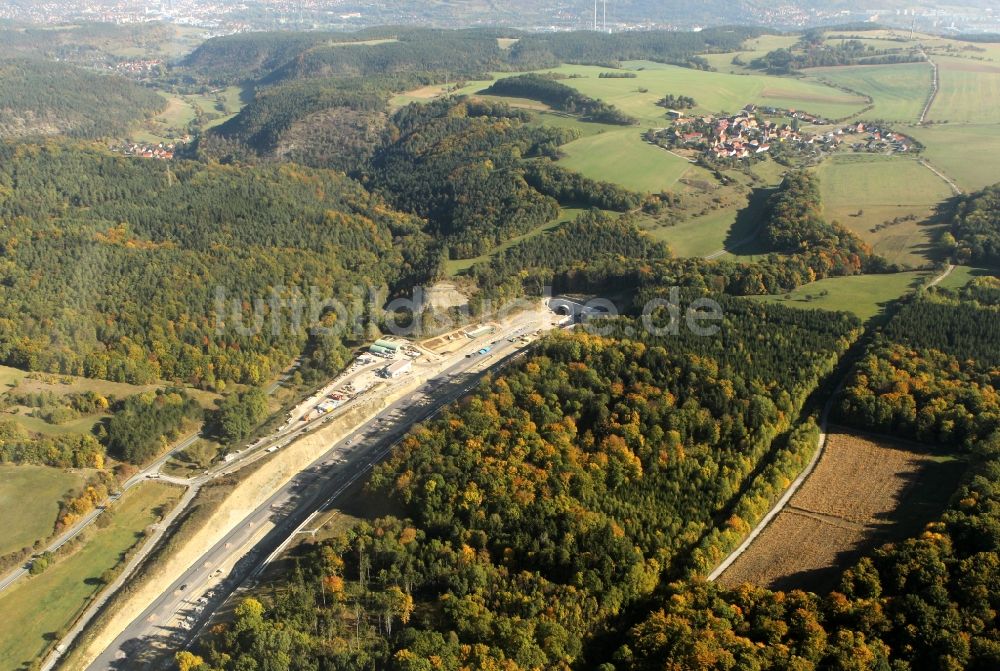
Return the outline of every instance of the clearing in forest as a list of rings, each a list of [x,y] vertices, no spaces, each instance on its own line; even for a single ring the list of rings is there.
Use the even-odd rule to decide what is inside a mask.
[[[956,458],[932,454],[912,445],[865,437],[839,430],[831,430],[820,463],[788,504],[754,542],[718,580],[723,586],[732,587],[746,582],[775,589],[805,589],[818,591],[832,588],[841,572],[873,548],[884,543],[918,534],[926,524],[942,512],[965,469],[964,462]]]

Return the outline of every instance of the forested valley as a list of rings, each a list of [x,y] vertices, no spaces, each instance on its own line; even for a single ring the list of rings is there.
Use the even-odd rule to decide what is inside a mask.
[[[817,312],[795,312],[727,298],[721,336],[659,339],[629,336],[629,321],[615,320],[603,336],[577,334],[550,339],[525,363],[490,382],[438,420],[418,428],[371,480],[371,490],[397,500],[409,516],[364,522],[336,540],[304,550],[278,591],[242,602],[234,619],[183,660],[201,670],[238,668],[249,660],[295,660],[292,668],[362,668],[373,663],[390,669],[541,668],[660,669],[993,669],[999,662],[995,581],[1000,577],[1000,448],[995,401],[995,351],[987,340],[960,351],[982,396],[955,396],[954,363],[930,361],[930,357],[956,355],[942,344],[969,330],[969,309],[996,309],[996,282],[983,280],[963,295],[941,291],[908,305],[869,343],[842,394],[842,420],[862,429],[887,430],[880,417],[852,411],[861,394],[875,394],[885,406],[905,415],[912,402],[898,390],[912,387],[919,414],[952,406],[969,409],[977,431],[945,436],[939,432],[954,417],[934,417],[935,431],[918,428],[910,435],[933,444],[959,445],[970,473],[943,516],[918,537],[881,548],[848,570],[829,594],[778,592],[747,585],[729,591],[703,581],[689,553],[710,538],[705,534],[778,433],[791,427],[803,397],[858,335],[858,323]],[[872,380],[872,358],[898,362],[902,358],[927,361],[919,391],[915,377]],[[807,424],[793,430],[787,441],[816,441]],[[885,343],[906,333],[893,347],[924,349],[896,354]],[[723,525],[738,530],[745,521],[731,516]]]
[[[490,306],[545,292],[614,296],[623,314],[542,338],[522,358],[484,377],[471,394],[409,430],[359,494],[384,509],[331,538],[298,544],[277,580],[257,589],[176,658],[181,671],[453,670],[596,669],[603,671],[716,669],[921,671],[1000,668],[1000,343],[1000,282],[986,275],[957,288],[918,287],[866,323],[848,312],[809,310],[767,301],[819,280],[896,273],[902,269],[825,211],[818,171],[784,165],[768,178],[674,155],[706,180],[675,180],[677,192],[650,193],[570,170],[572,141],[628,131],[637,119],[546,74],[494,75],[576,64],[606,67],[601,86],[629,78],[622,61],[643,60],[708,71],[710,54],[734,52],[762,32],[752,27],[614,34],[379,28],[353,34],[247,33],[209,40],[156,81],[174,93],[223,96],[227,86],[250,102],[164,161],[129,158],[96,142],[161,109],[164,98],[137,84],[60,65],[0,59],[0,135],[67,137],[0,140],[0,365],[145,386],[132,396],[12,394],[3,401],[51,431],[29,431],[30,421],[0,420],[0,462],[99,471],[81,495],[62,502],[58,529],[92,509],[126,476],[196,428],[219,454],[243,445],[281,403],[297,402],[344,371],[385,325],[387,300],[442,280],[465,298],[473,319],[488,322]],[[969,473],[945,513],[917,536],[880,549],[849,567],[832,593],[720,587],[704,579],[775,503],[816,450],[829,416],[847,428],[913,440],[936,457],[960,460]],[[932,284],[932,262],[1000,265],[1000,188],[991,187],[946,201],[928,245],[938,252],[916,283]],[[698,202],[698,225],[744,203],[753,215],[753,253],[708,253],[677,257],[667,242],[689,201]],[[815,65],[887,63],[922,59],[915,51],[875,50],[851,39],[830,47],[809,33],[793,48],[772,50],[747,68],[781,73]],[[708,336],[670,320],[671,309],[643,310],[679,298],[684,308],[709,298],[722,309]],[[469,80],[493,81],[486,93],[540,101],[560,114],[538,113],[496,100],[454,95]],[[291,390],[280,402],[264,391],[297,358]],[[304,297],[334,299],[348,309],[298,314]],[[84,432],[61,434],[56,424],[94,415]],[[694,98],[666,93],[656,106],[694,108]]]

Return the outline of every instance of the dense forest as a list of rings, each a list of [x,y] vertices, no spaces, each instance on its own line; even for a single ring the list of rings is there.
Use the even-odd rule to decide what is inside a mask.
[[[320,33],[283,31],[279,32],[257,32],[239,33],[206,41],[185,58],[183,63],[191,72],[207,82],[215,84],[228,84],[257,79],[275,70],[298,56],[308,49],[325,41],[326,36]]]
[[[613,66],[627,60],[648,60],[706,70],[711,69],[707,61],[698,54],[738,50],[746,39],[760,34],[759,29],[748,27],[724,27],[691,32],[673,31],[631,31],[612,34],[598,33],[588,31],[525,35],[512,47],[510,57],[512,63],[520,69],[536,69],[543,66],[533,64],[550,59],[558,62]]]
[[[540,295],[545,287],[552,287],[552,291],[595,291],[639,284],[642,268],[656,261],[670,258],[670,253],[666,245],[655,241],[638,229],[631,219],[592,209],[552,230],[520,242],[489,259],[473,266],[470,271],[482,293],[479,298],[487,297],[504,302],[524,294]]]
[[[960,197],[952,223],[952,232],[946,235],[945,244],[951,248],[958,263],[975,263],[993,266],[1000,266],[1000,185],[994,185],[977,192]]]
[[[426,244],[419,220],[394,211],[355,182],[330,171],[313,171],[292,165],[257,168],[128,160],[99,151],[58,144],[0,146],[0,251],[0,361],[23,369],[63,372],[143,384],[164,377],[218,389],[227,380],[259,384],[309,345],[309,329],[297,327],[284,303],[297,295],[339,299],[352,306],[356,286],[384,288],[433,272],[424,256]]]
[[[996,392],[995,346],[984,340],[969,345],[962,341],[970,326],[965,297],[946,294],[916,298],[901,309],[856,365],[842,396],[841,419],[863,428],[910,436],[948,449],[963,448],[972,466],[966,482],[954,496],[948,510],[919,537],[883,547],[845,572],[836,590],[825,595],[796,592],[776,592],[747,585],[729,592],[699,581],[674,583],[659,596],[659,605],[630,631],[626,642],[608,655],[610,668],[630,670],[663,669],[663,659],[683,669],[736,668],[787,669],[903,669],[915,671],[947,669],[990,670],[1000,664],[996,582],[1000,577],[996,554],[1000,551],[1000,414]],[[985,280],[971,293],[996,297],[996,281]],[[995,316],[979,314],[982,324],[995,323]]]
[[[261,157],[271,157],[319,168],[330,168],[350,172],[356,171],[370,159],[375,147],[382,141],[387,119],[387,99],[393,84],[375,78],[367,80],[314,80],[296,81],[263,89],[233,118],[199,136],[195,153],[202,158],[227,162],[252,160]]]
[[[817,345],[834,355],[847,345],[854,326],[827,313],[765,309],[729,299],[721,338],[671,339],[669,349],[652,337],[626,338],[628,322],[617,322],[606,337],[577,334],[550,339],[528,360],[411,435],[372,479],[371,488],[399,500],[409,519],[385,518],[362,523],[341,537],[306,549],[278,588],[241,603],[231,624],[217,629],[198,652],[179,656],[186,669],[236,669],[253,659],[268,664],[289,660],[290,668],[464,669],[593,668],[610,671],[733,669],[937,671],[943,669],[986,671],[1000,664],[997,582],[1000,578],[1000,441],[997,406],[976,409],[995,422],[967,440],[918,432],[915,437],[964,447],[971,471],[942,517],[917,537],[882,547],[847,570],[831,593],[779,592],[747,585],[728,591],[695,577],[671,581],[671,567],[682,561],[699,519],[717,503],[742,469],[724,455],[736,434],[744,448],[728,454],[753,459],[754,431],[794,411],[796,395],[815,384]],[[940,292],[905,305],[859,363],[843,398],[869,373],[868,356],[882,356],[886,346],[902,348],[903,358],[916,358],[916,348],[958,337],[967,330],[967,295]],[[946,377],[966,363],[955,359],[932,364],[882,395],[887,405],[907,408],[906,385],[927,395],[926,407],[951,405],[956,386],[982,390],[983,382],[954,385]],[[774,370],[787,397],[758,397]],[[999,287],[985,279],[971,293],[989,301]],[[792,380],[786,356],[812,362]],[[886,428],[862,415],[846,419],[868,430]],[[945,307],[943,313],[927,313],[922,300]],[[984,361],[994,356],[988,342],[982,342]],[[729,518],[725,525],[742,529],[745,521]],[[815,427],[799,436],[814,444]],[[910,332],[908,343],[887,340]],[[740,390],[750,380],[758,392]],[[950,371],[934,381],[934,370]],[[668,523],[674,513],[685,523]]]
[[[67,64],[27,59],[1,59],[0,64],[0,137],[27,137],[60,134],[82,138],[98,138],[126,132],[133,122],[160,110],[166,105],[164,99],[152,91],[114,75],[103,75]]]
[[[622,125],[632,125],[638,122],[607,103],[586,96],[569,86],[550,76],[531,73],[523,75],[501,78],[485,91],[491,95],[526,98],[542,102],[557,110],[577,115],[586,121]]]
[[[708,62],[697,54],[738,50],[746,39],[761,33],[755,28],[711,28],[695,32],[667,31],[642,31],[608,34],[585,31],[550,34],[526,33],[510,29],[488,29],[442,30],[399,27],[366,29],[355,33],[245,33],[208,40],[184,60],[189,75],[215,85],[256,81],[268,84],[300,78],[424,73],[440,79],[482,76],[493,71],[524,71],[556,66],[562,62],[617,66],[621,61],[643,59],[709,70]],[[516,41],[509,49],[502,49],[496,40],[502,36]]]
[[[200,422],[203,412],[197,402],[181,389],[168,389],[154,393],[135,395],[124,400],[114,409],[115,413],[107,424],[105,442],[109,454],[117,459],[135,464],[143,464],[162,452],[165,447],[177,439],[186,421]]]
[[[408,436],[390,460],[376,470],[369,485],[375,495],[392,497],[406,511],[407,519],[386,518],[360,524],[343,537],[318,546],[302,558],[272,599],[244,602],[231,626],[221,628],[206,644],[206,668],[237,669],[250,657],[265,665],[294,659],[293,668],[506,668],[564,668],[583,663],[586,644],[595,633],[617,626],[617,616],[685,564],[688,551],[718,520],[778,433],[788,428],[803,399],[859,332],[855,318],[765,306],[740,299],[723,299],[724,317],[718,337],[700,337],[688,331],[655,337],[628,320],[609,323],[607,335],[566,335],[547,340],[531,359],[483,386],[481,390]]]
[[[1000,345],[997,341],[997,325],[1000,321],[1000,304],[986,305],[962,300],[950,292],[939,290],[905,304],[876,339],[846,385],[838,413],[847,421],[882,432],[907,436],[928,443],[969,449],[1000,430]],[[988,295],[1000,291],[1000,284],[994,278],[976,281]]]
[[[525,168],[521,158],[553,153],[559,145],[577,137],[572,131],[526,124],[529,114],[502,104],[450,99],[441,99],[428,104],[412,104],[398,111],[391,119],[391,141],[376,150],[370,173],[365,179],[370,188],[382,194],[396,208],[419,215],[431,222],[428,230],[447,250],[450,258],[470,258],[487,252],[497,244],[553,219],[558,215],[558,202],[532,188],[525,180]]]

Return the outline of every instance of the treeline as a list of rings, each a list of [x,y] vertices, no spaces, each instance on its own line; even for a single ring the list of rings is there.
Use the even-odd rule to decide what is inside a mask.
[[[314,167],[326,167],[352,172],[371,157],[372,149],[380,140],[385,124],[388,93],[375,86],[365,87],[360,81],[323,80],[297,81],[260,90],[249,104],[230,120],[200,135],[196,152],[202,157],[230,161],[251,159],[258,155],[279,157]]]
[[[959,197],[955,214],[952,221],[951,234],[946,234],[944,243],[952,249],[955,259],[960,263],[975,263],[993,266],[1000,266],[1000,184],[985,188],[981,191]]]
[[[589,179],[577,173],[562,168],[546,159],[539,159],[528,164],[525,171],[525,178],[528,184],[543,194],[553,197],[563,205],[587,206],[617,212],[625,212],[644,206],[653,212],[660,207],[662,200],[657,196],[637,193],[615,184]]]
[[[473,269],[487,295],[509,297],[519,291],[538,292],[542,286],[553,285],[564,291],[597,291],[611,287],[631,287],[638,292],[637,304],[656,298],[667,287],[677,286],[736,295],[757,295],[783,293],[821,278],[866,273],[890,272],[897,269],[875,254],[859,237],[839,225],[828,223],[821,217],[818,186],[815,178],[805,173],[790,173],[769,200],[760,235],[774,251],[753,264],[692,258],[670,259],[664,254],[604,255],[594,251],[589,241],[604,234],[602,229],[564,241],[562,255],[548,252],[546,237],[540,237],[506,251],[486,264]],[[670,203],[669,197],[661,194],[662,203]]]
[[[1000,437],[993,368],[934,349],[921,348],[930,327],[923,320],[945,319],[939,329],[960,336],[965,318],[958,309],[955,318],[905,308],[891,321],[893,337],[881,334],[857,366],[843,396],[844,419],[862,428],[908,436],[950,449],[964,448],[971,465],[969,475],[942,516],[917,537],[882,547],[845,572],[836,590],[824,595],[799,592],[777,592],[745,585],[730,592],[700,581],[677,582],[664,591],[652,613],[631,629],[625,643],[607,655],[607,662],[616,669],[640,671],[663,668],[664,661],[684,669],[733,668],[801,669],[901,669],[920,671],[947,669],[991,670],[1000,664],[1000,641],[994,585],[1000,577]],[[906,326],[919,327],[908,343],[891,339],[908,333]],[[875,395],[880,409],[869,414],[865,399]],[[971,421],[979,424],[975,433],[956,432]]]
[[[492,29],[443,30],[405,27],[371,29],[350,34],[324,33],[248,33],[215,38],[204,43],[184,60],[185,74],[215,85],[257,81],[270,84],[295,78],[335,77],[356,77],[397,73],[436,73],[439,80],[481,76],[494,71],[531,70],[553,67],[563,63],[598,64],[616,68],[622,60],[649,60],[708,70],[709,63],[697,54],[738,50],[746,39],[760,34],[757,28],[711,28],[696,32],[666,31],[630,31],[611,35],[584,31],[544,34]],[[499,48],[497,37],[518,38],[509,50]],[[362,44],[363,40],[381,40],[379,44]]]
[[[837,410],[843,420],[875,431],[910,437],[927,443],[970,448],[1000,430],[1000,350],[996,337],[996,326],[1000,319],[1000,308],[921,297],[903,306],[886,327],[857,366],[846,386]]]
[[[696,32],[670,31],[628,31],[612,34],[588,31],[545,33],[525,35],[511,47],[510,62],[518,69],[535,69],[546,66],[536,64],[551,60],[558,62],[586,64],[616,67],[624,60],[648,60],[704,70],[711,70],[710,63],[698,54],[738,51],[746,39],[759,35],[760,29],[749,27],[714,27]]]
[[[818,178],[805,171],[794,171],[785,175],[778,189],[767,201],[762,232],[765,243],[775,251],[790,253],[803,251],[812,247],[838,243],[844,238],[856,237],[848,230],[827,222],[822,215],[822,206]]]
[[[304,78],[329,77],[357,77],[394,75],[420,73],[436,73],[439,80],[450,78],[488,79],[491,71],[507,69],[505,52],[500,49],[495,36],[478,30],[427,30],[401,30],[391,40],[378,44],[323,44],[311,47],[261,79],[261,83],[268,84]]]
[[[0,420],[0,463],[25,463],[46,465],[61,468],[93,468],[100,469],[104,467],[105,448],[94,435],[86,434],[74,434],[59,436],[36,435],[28,432],[23,426],[13,419]]]
[[[34,137],[60,133],[79,138],[99,138],[127,132],[135,121],[156,112],[165,106],[165,100],[155,93],[117,76],[97,74],[68,64],[37,60],[11,58],[0,60],[0,137]]]
[[[152,393],[134,395],[120,402],[111,419],[107,422],[104,442],[110,455],[121,461],[142,465],[156,456],[170,443],[179,437],[179,432],[186,422],[200,420],[204,414],[197,402],[181,389],[169,388]]]
[[[523,75],[501,78],[487,89],[486,93],[493,95],[527,98],[545,103],[555,109],[580,116],[587,121],[623,125],[636,125],[637,120],[623,113],[613,106],[582,94],[575,89],[548,76],[532,73]]]
[[[207,422],[209,430],[214,432],[223,442],[232,443],[242,440],[250,436],[269,414],[266,394],[261,388],[255,387],[243,392],[238,392],[227,395],[219,404],[218,408],[210,415]]]
[[[685,330],[675,335],[651,335],[636,321],[611,322],[607,336],[567,335],[550,338],[527,360],[406,437],[390,460],[375,470],[369,485],[374,495],[391,497],[406,510],[408,520],[388,518],[360,524],[347,534],[308,550],[276,590],[240,606],[231,625],[219,627],[204,646],[201,659],[182,658],[197,669],[237,669],[251,657],[263,665],[293,657],[304,667],[413,669],[430,668],[594,668],[586,649],[595,636],[616,626],[623,609],[653,593],[662,577],[684,562],[690,548],[734,498],[777,432],[786,427],[805,396],[859,331],[856,319],[723,298],[723,317],[717,337],[701,337]]]
[[[85,415],[93,415],[107,411],[109,407],[109,400],[103,396],[91,391],[58,395],[50,391],[17,393],[9,392],[0,397],[0,403],[23,406],[31,408],[30,414],[50,424],[63,424]]]
[[[330,37],[321,33],[281,31],[277,32],[256,32],[238,33],[205,41],[190,53],[182,63],[190,72],[206,83],[221,85],[235,84],[260,78],[284,65],[310,48],[326,41]]]
[[[552,230],[518,243],[471,268],[470,273],[482,291],[482,298],[490,298],[502,303],[525,294],[539,295],[547,285],[557,291],[608,288],[613,284],[635,286],[640,280],[641,266],[670,256],[667,246],[654,240],[639,230],[630,219],[595,210],[589,210]],[[622,283],[626,268],[635,269],[635,274]]]
[[[166,378],[220,390],[228,381],[258,385],[309,347],[312,314],[296,322],[283,301],[312,294],[351,306],[358,286],[385,288],[433,273],[419,220],[393,210],[352,180],[330,171],[315,171],[293,165],[237,168],[186,162],[135,161],[69,145],[0,146],[0,244],[5,262],[0,294],[0,362],[24,369],[74,374],[143,384]],[[345,328],[342,338],[354,339],[353,329]]]
[[[750,67],[767,71],[772,74],[788,74],[803,68],[856,65],[894,64],[901,63],[922,62],[927,59],[917,50],[900,48],[877,49],[858,40],[844,40],[836,44],[826,44],[821,34],[818,42],[803,40],[797,47],[773,50],[762,57],[751,60]]]
[[[727,592],[706,582],[682,582],[669,586],[650,615],[632,628],[623,644],[608,656],[609,667],[621,671],[645,671],[664,668],[664,661],[680,669],[905,669],[915,671],[950,669],[988,670],[1000,665],[1000,636],[993,585],[1000,576],[996,560],[1000,547],[1000,440],[995,436],[976,445],[974,470],[941,519],[917,537],[881,548],[846,571],[837,589],[823,596],[799,591],[777,592],[748,585]]]
[[[657,105],[668,109],[676,110],[691,109],[696,107],[697,103],[694,98],[684,95],[668,94],[656,102]]]

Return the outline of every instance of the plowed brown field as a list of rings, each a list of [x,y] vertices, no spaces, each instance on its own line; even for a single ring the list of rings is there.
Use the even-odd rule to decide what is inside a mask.
[[[815,470],[788,504],[754,542],[719,579],[721,585],[731,587],[746,582],[778,589],[800,589],[821,590],[833,587],[841,571],[875,546],[916,534],[942,511],[964,471],[964,463],[959,460],[935,456],[910,445],[865,437],[834,429],[830,433],[824,453]]]

